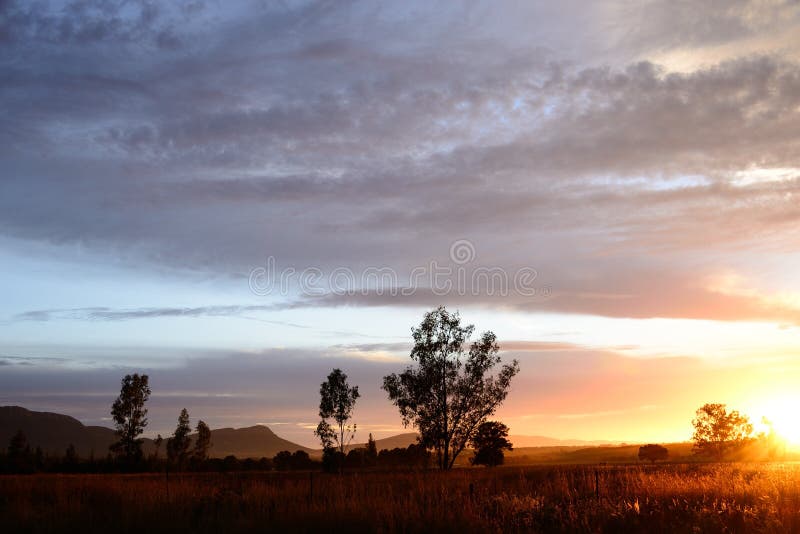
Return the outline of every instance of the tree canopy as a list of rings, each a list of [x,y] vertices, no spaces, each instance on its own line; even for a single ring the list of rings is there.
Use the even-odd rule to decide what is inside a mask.
[[[327,380],[320,385],[320,396],[319,415],[321,419],[314,433],[319,437],[325,450],[330,451],[336,449],[343,455],[346,447],[352,440],[358,427],[350,422],[355,404],[360,395],[357,386],[350,386],[347,381],[347,375],[337,368],[328,375]],[[329,424],[328,419],[333,419],[334,425]]]
[[[438,464],[441,469],[449,469],[473,436],[478,426],[486,420],[506,398],[511,380],[520,371],[517,360],[502,366],[496,376],[488,375],[501,361],[495,334],[490,331],[485,332],[465,350],[474,329],[474,325],[462,326],[459,314],[449,312],[441,306],[427,313],[418,327],[412,329],[414,344],[410,357],[417,364],[407,368],[403,373],[384,376],[383,388],[388,394],[390,399],[398,408],[405,426],[412,425],[419,430],[421,444],[436,451]]]
[[[653,463],[657,461],[663,461],[667,459],[669,455],[668,449],[662,445],[654,444],[648,444],[640,447],[638,454],[639,460],[646,461]]]
[[[201,462],[206,460],[208,456],[208,452],[211,446],[211,431],[207,424],[201,420],[198,423],[196,428],[197,436],[195,443],[193,454],[194,459]]]
[[[141,445],[143,440],[139,438],[147,424],[147,411],[145,404],[151,393],[148,375],[128,374],[121,380],[121,390],[119,396],[113,403],[111,412],[115,425],[115,430],[119,440],[111,445],[111,450],[130,462],[138,462],[142,457]]]
[[[740,446],[748,440],[753,431],[753,426],[749,421],[748,417],[742,415],[736,410],[728,412],[725,404],[705,404],[696,411],[696,417],[692,422],[694,429],[693,440],[695,453],[708,455],[718,460],[722,458],[726,451]]]
[[[190,445],[190,440],[189,435],[191,431],[190,422],[188,411],[184,408],[181,412],[178,419],[178,423],[173,435],[167,442],[167,451],[169,461],[179,466],[183,466],[188,458],[188,453]]]
[[[486,421],[480,425],[471,440],[471,445],[474,450],[474,455],[470,462],[474,465],[483,465],[491,467],[504,464],[504,450],[514,450],[511,442],[507,439],[509,430],[505,424],[495,421]]]

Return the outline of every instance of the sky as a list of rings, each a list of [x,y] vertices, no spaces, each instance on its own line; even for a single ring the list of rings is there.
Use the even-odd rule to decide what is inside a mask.
[[[171,433],[182,407],[214,428],[267,424],[284,438],[313,446],[320,384],[333,367],[341,367],[362,392],[354,414],[362,439],[404,432],[399,415],[380,388],[383,376],[408,366],[412,326],[438,304],[460,312],[465,323],[497,333],[504,359],[518,358],[521,370],[497,416],[516,434],[626,441],[688,441],[695,409],[707,402],[723,402],[758,421],[766,415],[800,438],[800,270],[800,3],[790,0],[443,2],[144,2],[130,1],[18,2],[0,2],[0,403],[70,414],[87,424],[110,425],[109,409],[124,373],[147,372],[152,383],[148,435]]]

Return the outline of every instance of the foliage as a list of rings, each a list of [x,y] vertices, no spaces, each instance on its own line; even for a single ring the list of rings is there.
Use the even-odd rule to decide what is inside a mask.
[[[373,437],[372,432],[369,435],[365,453],[366,460],[368,464],[374,464],[377,460],[378,455],[378,451],[376,442]]]
[[[190,440],[189,435],[191,431],[188,411],[184,408],[181,412],[178,419],[178,423],[173,435],[167,442],[168,461],[181,469],[185,465],[189,455]]]
[[[639,448],[638,454],[638,458],[643,461],[649,461],[654,464],[657,461],[664,461],[669,457],[669,452],[666,447],[656,444],[647,444]]]
[[[412,329],[414,344],[410,357],[416,362],[416,367],[408,367],[404,372],[384,377],[383,388],[400,411],[404,425],[418,427],[421,444],[437,451],[437,463],[441,469],[450,469],[459,453],[466,447],[479,425],[489,417],[506,398],[511,380],[519,371],[518,361],[502,366],[497,376],[485,376],[501,361],[495,334],[488,331],[473,342],[467,354],[464,348],[474,330],[474,325],[462,326],[459,314],[449,312],[441,306],[425,315],[419,327]]]
[[[151,393],[148,382],[148,375],[130,374],[124,377],[121,382],[121,390],[119,396],[113,403],[111,413],[115,425],[118,441],[111,445],[111,450],[129,463],[138,463],[142,457],[142,439],[139,438],[147,424],[147,410],[144,406]]]
[[[341,472],[347,459],[347,456],[337,448],[328,447],[323,449],[322,464],[324,471],[330,473]],[[352,453],[355,451],[349,451]]]
[[[747,417],[742,415],[737,411],[727,412],[725,404],[705,404],[696,411],[696,418],[692,421],[694,432],[692,439],[694,443],[694,449],[697,454],[707,455],[717,460],[721,460],[726,452],[739,447],[748,441],[753,431],[753,426]]]
[[[202,462],[206,460],[208,456],[208,452],[211,446],[211,431],[207,424],[201,420],[198,423],[196,428],[197,436],[194,447],[193,458],[195,461]]]
[[[485,465],[491,467],[503,464],[504,460],[504,455],[503,450],[513,450],[512,444],[507,440],[509,428],[502,423],[494,421],[486,421],[480,425],[471,440],[471,445],[474,450],[474,455],[470,462],[475,465]]]
[[[293,453],[286,451],[282,451],[275,455],[272,461],[272,464],[276,470],[282,471],[291,470],[305,470],[312,469],[315,464],[306,452],[298,450]]]
[[[347,381],[347,375],[337,368],[332,370],[327,379],[320,387],[320,396],[319,415],[321,420],[314,433],[319,437],[324,449],[337,449],[343,456],[346,446],[352,441],[356,431],[356,424],[349,424],[356,401],[359,397],[358,386],[350,387]],[[333,419],[335,426],[329,424],[328,419]]]

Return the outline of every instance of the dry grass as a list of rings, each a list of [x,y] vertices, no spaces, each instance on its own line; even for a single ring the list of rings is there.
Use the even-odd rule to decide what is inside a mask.
[[[163,475],[44,475],[0,477],[0,521],[4,532],[127,532],[190,531],[194,532],[347,530],[351,532],[440,531],[655,532],[800,532],[800,467],[793,464],[734,464],[724,465],[596,467],[510,467],[494,469],[462,469],[447,473],[350,473],[343,476],[303,473],[186,474],[170,477],[168,485]]]

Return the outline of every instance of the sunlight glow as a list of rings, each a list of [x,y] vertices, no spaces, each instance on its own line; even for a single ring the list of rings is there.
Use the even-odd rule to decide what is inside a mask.
[[[771,427],[779,437],[785,440],[789,445],[800,446],[800,394],[780,394],[768,398],[757,404],[751,414],[751,421],[753,421],[756,433],[760,432],[769,433]],[[762,417],[766,418],[767,422],[762,421]]]

